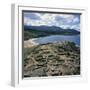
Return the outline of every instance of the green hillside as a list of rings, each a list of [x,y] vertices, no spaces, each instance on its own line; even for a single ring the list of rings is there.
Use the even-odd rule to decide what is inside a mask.
[[[28,40],[28,39],[42,37],[52,35],[75,35],[80,34],[80,32],[72,30],[67,30],[57,31],[53,31],[49,30],[47,31],[39,30],[31,29],[27,29],[29,30],[24,30],[24,40]]]

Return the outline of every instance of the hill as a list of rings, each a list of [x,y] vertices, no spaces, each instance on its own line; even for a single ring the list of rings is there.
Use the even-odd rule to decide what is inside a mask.
[[[80,34],[80,32],[76,30],[72,29],[63,29],[59,27],[55,26],[24,26],[24,40],[27,40],[31,38],[36,38],[50,35],[73,35]]]

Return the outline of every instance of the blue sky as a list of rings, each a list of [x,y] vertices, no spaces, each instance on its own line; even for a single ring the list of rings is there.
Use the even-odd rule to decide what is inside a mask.
[[[58,14],[46,13],[42,13],[28,12],[24,12],[24,25],[35,26],[45,25],[50,26],[56,26],[61,27],[65,29],[70,28],[71,29],[75,29],[79,31],[80,31],[80,15],[78,14]]]

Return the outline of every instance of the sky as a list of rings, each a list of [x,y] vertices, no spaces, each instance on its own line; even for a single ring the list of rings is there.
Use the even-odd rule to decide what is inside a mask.
[[[38,26],[42,25],[51,26],[55,26],[60,27],[64,29],[74,29],[80,31],[80,14],[63,14],[59,13],[61,14],[49,13],[41,13],[37,12],[39,13],[33,12],[24,12],[24,25],[33,26]]]

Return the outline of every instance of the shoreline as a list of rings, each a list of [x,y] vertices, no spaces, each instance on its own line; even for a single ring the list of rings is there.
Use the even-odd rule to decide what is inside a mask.
[[[33,41],[37,39],[30,39],[25,41],[24,42],[24,47],[30,47],[35,46],[40,44],[38,43],[36,43]]]
[[[35,40],[39,39],[37,38],[33,38],[35,39],[31,39],[24,41],[24,48],[31,47],[35,46],[40,45],[40,44],[35,42]],[[53,43],[51,44],[60,43],[58,44],[62,43],[61,44],[65,42],[69,42],[67,41],[61,41],[57,42],[59,41],[55,41],[53,42],[49,42],[41,44],[42,45],[44,44],[48,44]],[[79,45],[75,44],[76,47],[81,47]]]

